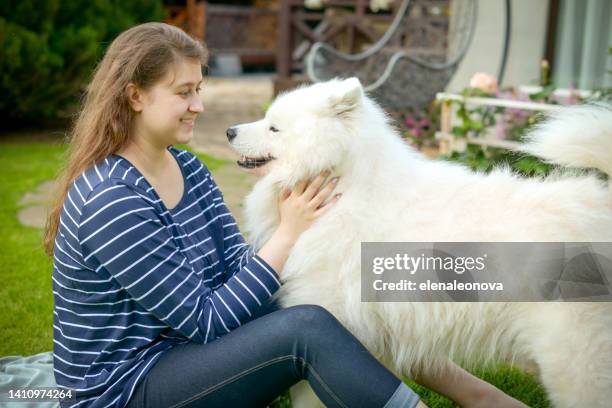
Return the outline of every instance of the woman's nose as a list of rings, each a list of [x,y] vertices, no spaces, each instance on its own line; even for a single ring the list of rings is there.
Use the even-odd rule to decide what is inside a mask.
[[[204,109],[202,101],[198,95],[196,95],[192,100],[192,101],[189,108],[190,111],[195,113],[199,113],[203,112]]]

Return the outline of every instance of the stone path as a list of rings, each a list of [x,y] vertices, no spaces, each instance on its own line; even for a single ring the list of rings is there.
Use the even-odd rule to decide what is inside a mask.
[[[205,110],[199,117],[196,123],[192,145],[195,150],[220,159],[230,160],[230,163],[219,168],[212,173],[224,196],[227,204],[241,227],[243,223],[243,204],[245,196],[251,189],[257,178],[239,169],[235,162],[238,156],[230,147],[225,136],[226,129],[236,124],[259,120],[263,115],[263,106],[271,100],[273,91],[272,76],[257,75],[251,77],[227,78],[207,78],[203,88],[202,96]],[[17,214],[19,221],[24,225],[44,228],[47,213],[53,190],[53,181],[43,182],[35,191],[24,194],[19,204],[24,206]]]
[[[52,181],[46,181],[39,185],[35,191],[26,193],[20,200],[18,204],[24,207],[18,212],[17,217],[21,224],[28,226],[43,228],[45,224],[48,211],[56,184]]]

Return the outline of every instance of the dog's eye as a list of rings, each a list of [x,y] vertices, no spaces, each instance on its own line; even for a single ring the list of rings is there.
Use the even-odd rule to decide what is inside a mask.
[[[275,133],[279,131],[276,127],[272,126],[271,125],[269,129],[270,131]]]

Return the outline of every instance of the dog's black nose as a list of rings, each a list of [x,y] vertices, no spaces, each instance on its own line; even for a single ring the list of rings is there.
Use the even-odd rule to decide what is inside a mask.
[[[230,142],[236,137],[237,133],[235,128],[228,128],[226,132],[227,137]]]

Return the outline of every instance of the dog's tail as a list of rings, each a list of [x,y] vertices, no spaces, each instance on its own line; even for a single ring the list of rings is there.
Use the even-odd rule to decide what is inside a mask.
[[[591,168],[596,168],[608,175],[612,181],[612,105],[603,104],[589,104],[570,107],[553,111],[545,121],[537,126],[526,138],[526,143],[519,150],[542,158],[550,162],[572,167]]]

